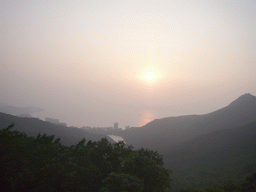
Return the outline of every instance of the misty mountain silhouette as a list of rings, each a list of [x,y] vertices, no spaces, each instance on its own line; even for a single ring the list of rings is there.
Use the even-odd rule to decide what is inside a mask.
[[[124,137],[127,144],[130,144],[137,148],[142,147],[153,149],[153,150],[164,151],[172,146],[191,139],[197,136],[209,133],[220,130],[238,127],[245,125],[251,122],[256,121],[256,97],[248,93],[241,96],[227,106],[214,112],[202,115],[193,115],[174,117],[170,117],[159,119],[154,120],[140,128],[129,129],[123,132],[121,136]]]
[[[30,114],[35,112],[39,112],[44,110],[42,108],[38,108],[33,106],[27,107],[17,107],[0,103],[0,112],[7,114],[15,115]]]
[[[256,172],[256,97],[250,94],[244,94],[225,107],[210,113],[202,115],[193,115],[174,117],[169,117],[161,119],[156,119],[140,128],[128,129],[122,133],[127,144],[131,144],[137,148],[142,147],[153,149],[158,151],[164,155],[165,167],[172,170],[174,182],[172,186],[173,191],[179,191],[181,187],[185,188],[202,189],[209,187],[214,187],[226,184],[231,181],[237,183],[241,182],[249,175]]]
[[[84,137],[87,141],[91,140],[93,141],[97,141],[102,138],[106,137],[109,141],[114,142],[111,138],[106,135],[97,135],[90,133],[89,133],[82,129],[71,127],[66,127],[62,125],[59,125],[44,121],[41,120],[36,118],[27,118],[19,117],[3,113],[0,112],[0,127],[1,129],[5,128],[12,123],[14,123],[14,125],[13,130],[17,130],[21,132],[25,132],[28,136],[37,136],[39,132],[42,136],[45,132],[45,134],[50,135],[55,135],[55,139],[59,138],[61,139],[61,143],[65,145],[74,145],[81,141]]]
[[[243,181],[245,177],[256,171],[256,97],[248,93],[241,96],[225,107],[213,112],[202,115],[193,115],[174,117],[170,117],[154,120],[140,128],[132,128],[118,132],[124,138],[126,143],[137,148],[143,147],[159,151],[160,153],[164,155],[165,167],[173,170],[173,176],[174,182],[172,187],[174,191],[180,190],[180,187],[200,189],[211,186],[224,184],[229,181],[238,182]],[[38,133],[50,135],[55,135],[55,138],[60,137],[63,144],[68,145],[72,145],[76,144],[84,138],[88,141],[90,140],[95,141],[105,137],[112,142],[114,141],[106,135],[97,135],[89,133],[82,129],[58,125],[43,121],[36,118],[24,118],[2,113],[0,113],[0,128],[5,128],[12,123],[15,123],[14,129],[25,133],[30,136],[37,136]]]

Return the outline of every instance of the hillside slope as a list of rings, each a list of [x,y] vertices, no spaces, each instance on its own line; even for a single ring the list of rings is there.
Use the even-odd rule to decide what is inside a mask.
[[[231,103],[226,107],[208,114],[202,115],[191,115],[187,116],[171,117],[160,119],[153,120],[153,121],[140,128],[136,128],[127,130],[123,132],[121,136],[123,136],[127,144],[131,144],[136,147],[143,147],[153,149],[153,150],[164,151],[169,147],[193,138],[200,135],[213,132],[219,130],[238,127],[247,124],[251,122],[256,121],[256,97],[250,94],[245,94],[240,97],[236,100]]]
[[[84,138],[88,141],[90,140],[95,141],[97,141],[104,137],[106,137],[109,141],[113,142],[113,140],[106,135],[96,135],[89,133],[82,129],[66,127],[61,125],[53,124],[49,122],[43,121],[39,119],[35,118],[30,118],[18,117],[11,115],[3,113],[0,113],[0,127],[1,129],[5,128],[12,123],[16,124],[15,125],[13,129],[21,132],[25,132],[28,136],[37,136],[39,132],[41,134],[47,133],[45,134],[50,135],[55,135],[55,138],[61,138],[61,143],[65,145],[72,145],[76,144]]]
[[[227,184],[229,180],[236,183],[243,181],[245,177],[255,172],[256,172],[256,121],[244,126],[232,129],[222,130],[216,131],[212,133],[199,136],[189,141],[187,141],[175,147],[169,149],[169,151],[164,154],[165,166],[172,170],[174,174],[174,189],[179,189],[180,186],[197,189],[212,186],[212,187],[223,184]]]

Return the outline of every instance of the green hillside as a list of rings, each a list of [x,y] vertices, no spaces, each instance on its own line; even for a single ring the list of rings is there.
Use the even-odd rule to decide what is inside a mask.
[[[123,142],[112,144],[105,139],[95,142],[90,141],[86,142],[84,139],[77,144],[69,147],[61,145],[59,139],[55,139],[54,136],[40,135],[36,137],[29,137],[24,133],[19,132],[15,130],[11,131],[12,125],[0,131],[0,191],[4,192],[17,191],[76,191],[125,192],[164,192],[170,185],[170,171],[163,167],[163,159],[157,152],[143,149],[133,150],[131,146],[126,146]]]

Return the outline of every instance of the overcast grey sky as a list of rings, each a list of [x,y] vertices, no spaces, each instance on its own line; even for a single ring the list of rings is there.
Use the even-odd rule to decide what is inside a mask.
[[[256,2],[252,0],[200,0],[196,1],[190,0],[170,1],[164,0],[105,0],[91,1],[79,0],[75,1],[63,0],[56,1],[44,0],[2,0],[0,4],[0,83],[1,97],[0,102],[16,106],[32,106],[44,108],[44,112],[33,114],[39,118],[51,117],[75,126],[112,126],[114,122],[119,122],[120,126],[140,126],[155,118],[160,118],[170,116],[207,113],[227,105],[241,95],[248,92],[256,96],[256,35]]]

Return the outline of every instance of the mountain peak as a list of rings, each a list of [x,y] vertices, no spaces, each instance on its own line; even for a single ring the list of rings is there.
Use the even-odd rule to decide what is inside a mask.
[[[251,93],[247,93],[243,95],[238,98],[250,98],[254,97],[254,98],[256,97],[250,94]]]
[[[229,106],[255,106],[256,104],[256,97],[250,94],[251,93],[247,93],[243,95],[242,95],[234,101],[232,102],[231,102]]]

